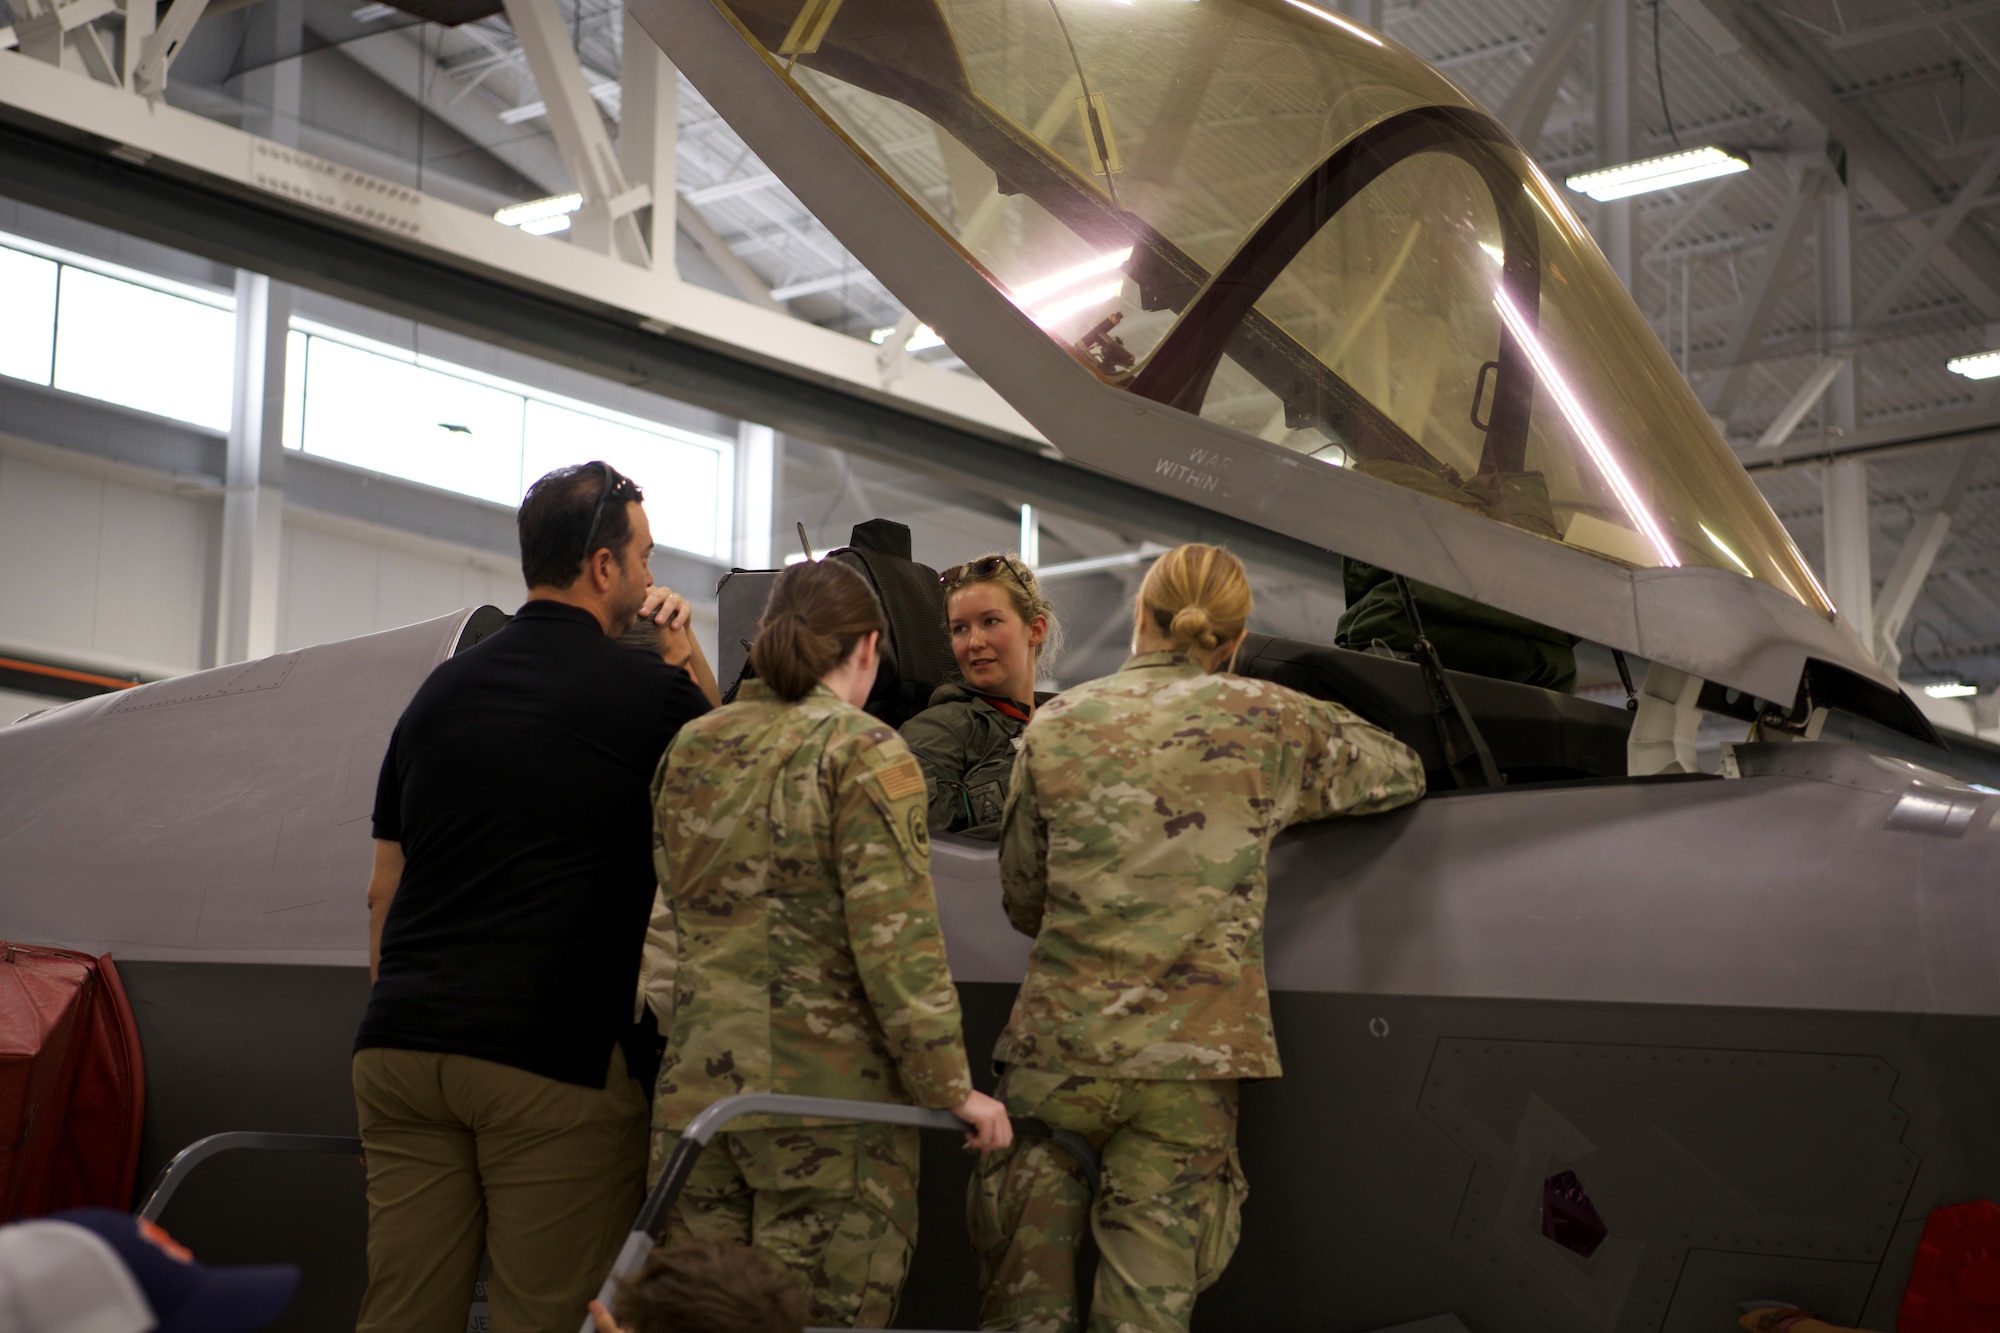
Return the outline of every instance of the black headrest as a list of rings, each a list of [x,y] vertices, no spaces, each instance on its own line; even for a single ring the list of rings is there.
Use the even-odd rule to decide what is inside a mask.
[[[854,548],[878,552],[907,560],[913,559],[912,533],[909,526],[892,520],[877,518],[854,525],[849,545]]]

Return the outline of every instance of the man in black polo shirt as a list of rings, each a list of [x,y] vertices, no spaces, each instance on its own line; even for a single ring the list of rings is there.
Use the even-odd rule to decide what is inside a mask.
[[[373,993],[357,1040],[353,1074],[368,1175],[369,1283],[357,1327],[364,1333],[463,1333],[482,1250],[492,1259],[488,1291],[494,1333],[549,1333],[577,1327],[640,1202],[647,1133],[646,1096],[627,1071],[619,1040],[631,1029],[640,953],[656,885],[651,860],[650,778],[679,725],[711,707],[714,686],[679,597],[650,583],[651,536],[639,489],[604,463],[592,463],[547,474],[526,495],[517,518],[529,599],[509,626],[436,668],[405,710],[384,757],[373,820],[377,856],[369,891]],[[658,655],[613,642],[639,616],[661,625]]]

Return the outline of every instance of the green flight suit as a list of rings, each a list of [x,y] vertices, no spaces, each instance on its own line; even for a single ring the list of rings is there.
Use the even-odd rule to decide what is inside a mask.
[[[734,702],[681,729],[653,784],[662,890],[673,924],[648,933],[647,975],[673,978],[672,1024],[654,1106],[655,1171],[692,1117],[722,1096],[761,1091],[950,1108],[972,1092],[956,991],[950,976],[930,875],[923,776],[896,732],[819,686],[797,703],[782,702],[762,681],[748,681]],[[754,1244],[802,1275],[815,1325],[887,1326],[916,1238],[917,1131],[868,1125],[797,1126],[756,1116],[733,1122],[704,1153],[676,1206],[668,1237],[723,1238]]]
[[[1101,1254],[1091,1325],[1101,1333],[1186,1333],[1196,1293],[1222,1272],[1234,1247],[1245,1188],[1235,1151],[1237,1080],[1281,1075],[1262,956],[1269,842],[1292,823],[1392,809],[1424,794],[1423,767],[1408,747],[1340,707],[1265,681],[1206,672],[1185,656],[1162,652],[1132,657],[1119,672],[1059,694],[1027,726],[1003,825],[1000,860],[1004,907],[1014,927],[1035,939],[1026,977],[994,1058],[1008,1066],[999,1090],[1010,1111],[1079,1131],[1099,1149],[1105,1177],[1094,1205],[1062,1150],[1034,1140],[983,1158],[969,1197],[969,1214],[982,1262],[982,1327],[1068,1333],[1078,1325],[1071,1255],[1087,1214]]]
[[[983,839],[997,839],[1020,737],[1027,721],[1008,716],[986,699],[962,685],[946,684],[933,691],[928,708],[904,724],[901,734],[922,767],[927,789],[929,827],[932,833],[950,832]],[[1038,702],[1054,696],[1038,695]]]

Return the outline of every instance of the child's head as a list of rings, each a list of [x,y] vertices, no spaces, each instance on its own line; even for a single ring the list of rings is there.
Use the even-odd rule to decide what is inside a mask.
[[[803,1333],[806,1313],[805,1293],[797,1278],[760,1252],[725,1240],[656,1247],[636,1277],[622,1282],[616,1304],[617,1323],[628,1333]]]

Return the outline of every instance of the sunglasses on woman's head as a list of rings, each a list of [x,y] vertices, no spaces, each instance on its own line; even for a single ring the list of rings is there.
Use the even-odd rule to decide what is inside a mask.
[[[973,581],[986,581],[995,578],[1003,568],[1012,574],[1016,582],[1025,589],[1027,585],[1026,577],[1012,559],[1003,555],[993,555],[963,564],[950,567],[940,574],[940,583],[948,586],[969,579]]]

